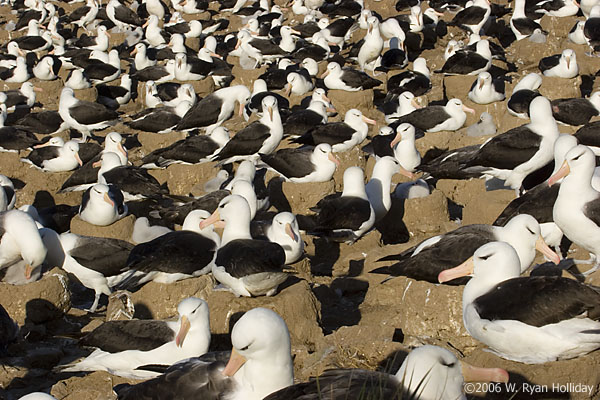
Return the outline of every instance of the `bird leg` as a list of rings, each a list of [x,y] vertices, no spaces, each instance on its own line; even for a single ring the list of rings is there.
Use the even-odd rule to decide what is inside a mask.
[[[94,302],[90,308],[91,309],[85,310],[91,313],[94,313],[96,310],[97,309],[101,293],[100,292],[96,292],[95,294],[95,298]]]

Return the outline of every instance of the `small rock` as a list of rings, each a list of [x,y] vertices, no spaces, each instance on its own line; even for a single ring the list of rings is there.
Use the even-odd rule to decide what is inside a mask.
[[[71,220],[71,232],[80,235],[111,238],[118,239],[130,242],[133,231],[133,227],[135,222],[135,218],[133,215],[129,215],[107,226],[96,226],[80,219],[78,215]]]
[[[21,325],[26,322],[30,322],[34,324],[40,324],[53,319],[59,318],[71,308],[71,297],[68,288],[68,281],[65,273],[57,268],[55,268],[44,275],[41,280],[20,286],[16,286],[8,284],[0,284],[0,302],[16,322]]]

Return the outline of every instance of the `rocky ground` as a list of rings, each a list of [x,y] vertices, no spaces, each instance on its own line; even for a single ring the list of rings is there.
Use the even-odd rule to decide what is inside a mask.
[[[385,255],[397,253],[428,237],[454,229],[462,224],[491,223],[516,194],[508,190],[486,191],[483,181],[440,180],[429,197],[405,201],[395,223],[406,228],[407,242],[396,245],[382,245],[378,231],[371,232],[353,245],[333,244],[305,235],[306,257],[292,266],[294,273],[273,298],[236,298],[230,293],[213,291],[213,277],[205,276],[168,285],[149,283],[133,294],[137,318],[165,318],[175,315],[178,301],[189,296],[201,297],[209,303],[213,339],[211,349],[227,349],[229,328],[242,311],[261,306],[274,309],[285,319],[291,332],[296,378],[300,382],[331,367],[354,367],[395,371],[410,348],[426,343],[444,346],[474,365],[503,367],[509,371],[514,388],[497,393],[498,385],[476,394],[488,398],[509,398],[572,399],[597,398],[600,392],[600,353],[596,352],[574,360],[531,365],[506,361],[485,351],[485,346],[470,337],[463,327],[461,307],[462,288],[431,284],[400,277],[381,284],[382,276],[368,273],[381,264],[375,261]],[[126,380],[101,372],[86,374],[53,373],[52,367],[88,354],[76,346],[76,338],[115,314],[103,307],[94,315],[82,310],[91,304],[93,293],[77,284],[59,268],[53,268],[40,281],[23,286],[0,284],[0,302],[22,327],[22,340],[9,349],[9,357],[0,359],[0,398],[13,399],[32,391],[49,389],[60,400],[113,399],[112,387]],[[547,44],[536,44],[523,39],[507,48],[507,58],[518,66],[518,71],[510,74],[513,83],[507,83],[507,95],[521,77],[537,70],[538,59],[569,48],[575,49],[581,74],[595,74],[600,66],[598,59],[586,56],[587,47],[569,43],[565,37],[577,18],[544,17],[541,24],[549,33]],[[18,161],[25,154],[1,153],[0,172],[25,184],[18,192],[17,205],[32,204],[42,208],[54,204],[80,204],[81,192],[62,194],[56,193],[70,173],[44,173]],[[268,185],[274,200],[271,211],[288,209],[302,215],[323,196],[341,188],[343,169],[353,165],[363,166],[370,177],[374,161],[356,148],[340,155],[341,165],[330,183]],[[500,133],[527,122],[509,115],[504,101],[485,106],[471,103],[466,95],[475,77],[446,77],[432,73],[433,89],[419,100],[424,103],[457,96],[478,113],[469,115],[465,127],[475,123],[483,110],[491,113]],[[175,165],[151,173],[174,194],[199,193],[198,187],[217,172],[212,163],[196,166]],[[383,114],[373,106],[374,91],[350,92],[329,91],[329,96],[342,118],[347,109],[356,107],[383,126]],[[464,128],[456,132],[429,133],[417,141],[418,150],[424,155],[430,148],[454,148],[486,141],[488,137],[468,137]],[[94,227],[76,218],[71,222],[71,231],[79,234],[115,237],[129,241],[135,217],[129,216],[108,227]],[[135,165],[147,153],[185,137],[183,133],[176,132],[160,135],[139,132],[141,146],[130,151],[130,159]],[[544,77],[540,92],[551,99],[580,96],[581,78],[565,79]],[[467,40],[464,32],[450,27],[450,32],[435,49],[423,52],[431,71],[442,67],[443,49],[450,38]],[[56,109],[62,81],[39,82],[33,82],[45,90],[37,97],[44,109]],[[235,57],[227,60],[234,65],[235,84],[250,85],[266,69],[243,70]],[[385,17],[394,14],[394,2],[366,0],[365,6],[381,13]],[[591,384],[591,394],[553,390],[553,384]],[[193,83],[200,97],[213,91],[212,79]],[[235,132],[247,123],[235,115],[225,126]],[[121,109],[128,114],[140,110],[143,104],[140,98]],[[95,100],[95,88],[76,92],[79,99]],[[587,253],[573,246],[571,257],[587,258]],[[588,277],[588,283],[600,285],[600,272]],[[135,133],[120,123],[112,129],[123,133]],[[3,6],[0,13],[4,19],[16,18]],[[1,83],[0,90],[17,88],[18,84]],[[0,30],[0,42],[6,43],[9,33]],[[239,27],[239,17],[231,17],[232,29]],[[527,391],[533,388],[547,392],[532,395]],[[376,76],[384,81],[397,72]],[[575,128],[560,126],[561,132],[573,132]],[[123,39],[121,34],[113,35],[113,44]],[[364,33],[356,32],[352,41],[358,41]],[[296,105],[301,98],[292,96],[291,103]],[[111,131],[97,132],[101,137]],[[268,173],[267,182],[274,176]]]

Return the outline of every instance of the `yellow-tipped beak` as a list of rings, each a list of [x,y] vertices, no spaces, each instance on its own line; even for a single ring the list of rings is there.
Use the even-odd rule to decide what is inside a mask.
[[[247,360],[234,349],[233,347],[230,358],[227,364],[222,372],[223,375],[231,377],[238,371]]]
[[[509,375],[507,371],[503,369],[499,368],[487,368],[475,367],[465,362],[461,362],[462,371],[463,377],[465,382],[501,382],[505,383],[509,381]]]
[[[268,108],[268,110],[269,116],[271,120],[272,122],[273,120],[273,109],[270,105]]]
[[[138,49],[136,48],[135,47],[131,54],[132,55],[136,55],[138,53]]]
[[[560,262],[560,256],[547,245],[542,236],[540,236],[537,240],[535,246],[536,249],[554,263],[558,265]]]
[[[142,28],[146,28],[149,24],[149,20],[150,22],[149,18],[142,26]]]
[[[239,38],[236,44],[235,49],[236,51],[241,45],[241,41]]]
[[[93,168],[97,168],[101,167],[102,163],[102,161],[100,160],[95,162],[92,165]]]
[[[200,224],[200,229],[204,229],[208,226],[214,224],[219,221],[221,220],[220,215],[218,209],[216,209],[207,219],[203,220]]]
[[[113,208],[115,205],[115,204],[113,200],[112,200],[108,194],[109,193],[105,193],[103,198],[105,202],[106,202],[112,206]]]
[[[566,176],[570,173],[570,168],[566,160],[565,160],[557,172],[551,176],[548,180],[548,186],[552,186],[553,185],[558,181]]]
[[[452,280],[458,278],[470,275],[473,273],[474,265],[473,258],[471,257],[458,266],[453,268],[442,271],[438,276],[438,281],[441,283],[447,282]]]
[[[321,96],[323,100],[329,103],[331,103],[330,99],[324,94],[321,95],[323,96]]]
[[[180,328],[178,333],[176,337],[176,346],[181,348],[183,344],[186,336],[191,326],[189,319],[186,316],[182,316],[181,321]]]
[[[218,59],[222,59],[224,58],[220,55],[214,52],[210,52],[212,53],[209,53],[211,57],[218,58]]]
[[[299,241],[298,240],[298,237],[293,230],[291,224],[287,223],[285,227],[285,233],[295,242]]]

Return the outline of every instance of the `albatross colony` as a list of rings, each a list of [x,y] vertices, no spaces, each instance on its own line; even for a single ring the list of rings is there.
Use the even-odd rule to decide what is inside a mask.
[[[3,396],[13,400],[39,391],[58,398],[89,395],[104,397],[168,398],[181,389],[185,399],[234,394],[243,398],[328,397],[322,390],[335,390],[339,398],[354,398],[360,388],[393,388],[468,397],[460,383],[473,375],[457,367],[464,362],[498,372],[478,379],[528,383],[548,388],[548,398],[561,397],[551,385],[572,381],[571,398],[595,398],[600,395],[598,322],[600,315],[598,247],[590,242],[600,227],[595,161],[600,145],[598,35],[598,2],[420,1],[328,0],[119,1],[6,1],[0,5],[0,308],[6,310],[0,323],[0,362],[20,367],[2,371]],[[493,225],[510,203],[511,219],[528,222],[502,245],[522,259],[514,273],[502,275],[504,261],[478,249],[512,229]],[[568,321],[574,345],[565,353],[538,343],[534,354],[518,354],[501,346],[506,337],[516,349],[527,346],[522,327],[561,336]],[[497,282],[494,270],[516,291],[527,287],[528,298],[506,299],[487,292],[466,298],[472,288]],[[73,149],[68,168],[37,167],[23,161],[64,153],[64,142]],[[438,274],[473,258],[476,262],[472,275],[438,284]],[[278,350],[254,350],[276,324]],[[99,353],[118,364],[76,372],[74,367],[99,359]],[[559,158],[555,142],[566,134],[574,150]],[[115,330],[99,345],[83,338],[91,332]],[[423,366],[404,357],[409,354],[439,354]],[[501,341],[476,324],[502,325]],[[86,191],[62,190],[85,174]],[[469,130],[483,115],[491,129]],[[177,308],[191,297],[207,307]],[[480,307],[484,295],[495,299],[492,311]],[[418,351],[424,345],[442,345],[441,352]],[[417,368],[436,369],[427,379]],[[529,33],[517,28],[525,23],[536,27]],[[485,241],[477,232],[498,232]],[[397,271],[410,264],[419,271]],[[432,265],[444,266],[429,277]],[[538,201],[540,192],[555,193]]]

